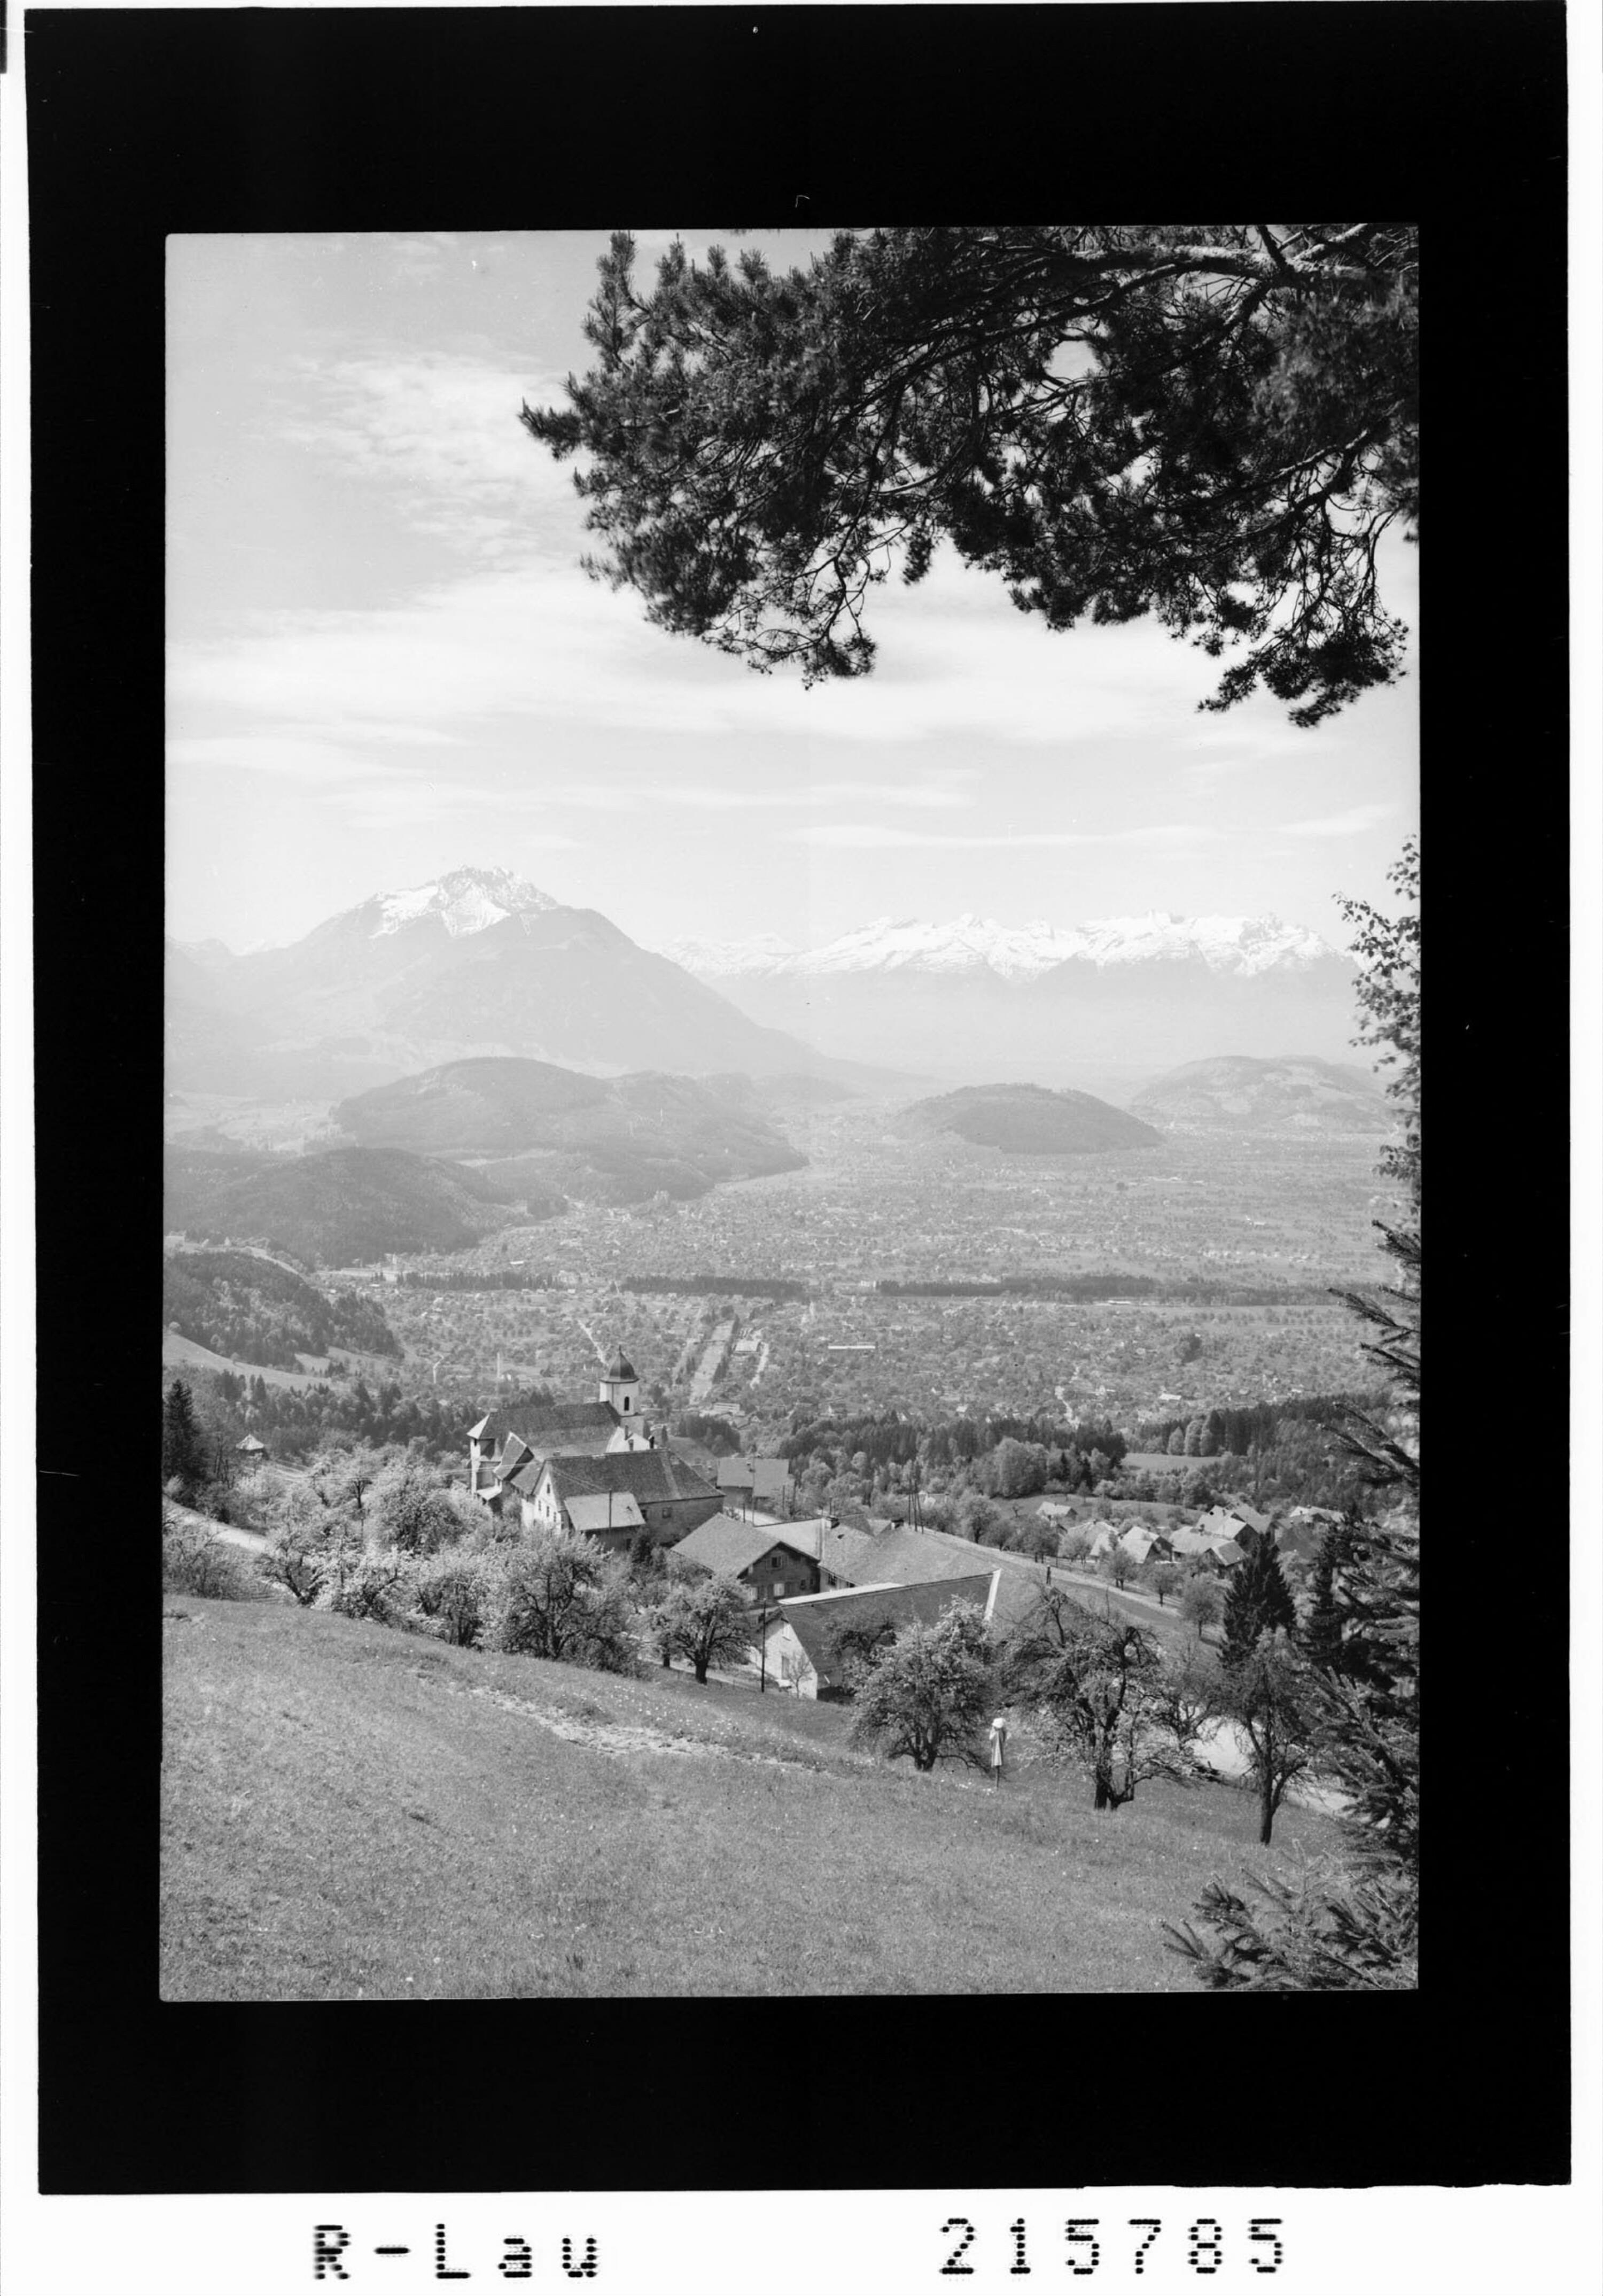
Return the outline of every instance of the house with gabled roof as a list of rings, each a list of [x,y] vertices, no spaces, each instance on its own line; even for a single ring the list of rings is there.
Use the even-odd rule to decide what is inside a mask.
[[[737,1455],[719,1460],[716,1480],[724,1506],[748,1506],[770,1511],[781,1511],[788,1505],[794,1488],[790,1464],[785,1458]]]
[[[718,1511],[716,1491],[664,1445],[650,1449],[585,1456],[562,1455],[531,1459],[515,1471],[501,1491],[502,1512],[513,1504],[524,1529],[580,1529],[610,1548],[626,1548],[642,1527],[660,1545],[672,1544]]]
[[[1196,1529],[1206,1536],[1231,1540],[1244,1551],[1251,1550],[1268,1529],[1270,1518],[1243,1505],[1232,1504],[1229,1508],[1215,1505],[1200,1519]]]
[[[819,1589],[819,1567],[804,1539],[793,1538],[789,1525],[756,1524],[720,1513],[709,1517],[677,1543],[675,1554],[714,1572],[736,1577],[755,1603],[767,1604],[791,1595],[811,1595]]]
[[[1218,1529],[1177,1529],[1169,1535],[1174,1560],[1193,1567],[1215,1570],[1228,1570],[1243,1559],[1245,1549],[1232,1538],[1221,1535]]]
[[[886,1640],[911,1622],[935,1623],[953,1602],[973,1603],[989,1622],[993,1616],[1002,1571],[997,1570],[905,1585],[891,1582],[832,1591],[781,1602],[764,1633],[760,1662],[768,1677],[803,1698],[839,1697],[848,1693],[848,1664],[839,1652],[842,1629]]]

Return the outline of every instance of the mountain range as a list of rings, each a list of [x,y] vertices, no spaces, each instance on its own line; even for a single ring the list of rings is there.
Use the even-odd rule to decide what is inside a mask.
[[[1087,1083],[1116,1095],[1184,1058],[1233,1054],[1268,1057],[1292,1047],[1330,1057],[1348,1049],[1354,1029],[1353,963],[1315,933],[1272,916],[1180,916],[1157,912],[1067,925],[1037,921],[1017,928],[968,914],[943,924],[882,917],[814,948],[798,949],[769,933],[741,942],[679,938],[662,951],[761,1025],[807,1037],[841,1055],[872,1063],[892,1058],[942,1076]]]
[[[1348,1052],[1354,1026],[1353,963],[1313,932],[1275,918],[1151,914],[1065,925],[1038,921],[1017,927],[967,914],[943,924],[882,917],[810,950],[766,933],[743,942],[685,937],[649,951],[598,911],[568,906],[505,869],[461,867],[414,889],[377,893],[286,947],[235,955],[217,941],[167,945],[167,1078],[169,1088],[270,1101],[338,1099],[468,1058],[529,1059],[603,1078],[646,1071],[814,1080],[846,1091],[907,1097],[929,1082],[1071,1085],[1125,1101],[1157,1072],[1200,1058],[1301,1054],[1337,1062]],[[687,918],[716,906],[687,880]]]
[[[869,1077],[751,1019],[667,958],[645,950],[597,911],[568,907],[503,869],[462,868],[410,890],[377,894],[287,947],[235,955],[216,941],[166,946],[167,1083],[174,1089],[276,1100],[332,1099],[467,1056],[530,1057],[603,1076],[643,1070],[824,1076],[850,1087],[904,1087],[918,1078]]]

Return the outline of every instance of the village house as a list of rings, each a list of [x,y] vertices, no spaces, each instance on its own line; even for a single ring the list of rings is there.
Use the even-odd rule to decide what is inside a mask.
[[[794,1488],[789,1463],[781,1457],[733,1456],[719,1460],[716,1484],[724,1507],[752,1508],[782,1514],[789,1506]]]
[[[523,1528],[582,1530],[609,1548],[626,1548],[638,1530],[644,1527],[658,1545],[673,1544],[718,1512],[717,1493],[705,1479],[675,1456],[665,1443],[652,1449],[586,1456],[566,1455],[531,1459],[514,1470],[503,1488],[502,1510],[514,1504]]]
[[[764,1631],[760,1663],[768,1677],[804,1698],[838,1698],[847,1693],[846,1664],[838,1650],[842,1629],[888,1637],[911,1622],[935,1623],[953,1602],[973,1603],[992,1620],[1002,1571],[995,1570],[905,1585],[891,1583],[837,1590],[782,1601]]]
[[[1244,1552],[1251,1551],[1268,1529],[1270,1518],[1256,1512],[1243,1503],[1234,1503],[1229,1507],[1215,1505],[1201,1517],[1196,1528],[1206,1536],[1232,1540]]]
[[[720,1512],[703,1521],[677,1544],[675,1554],[712,1571],[737,1578],[753,1602],[763,1606],[789,1595],[811,1595],[819,1588],[819,1565],[805,1542],[792,1538],[790,1527],[748,1523]]]
[[[1176,1529],[1170,1535],[1173,1555],[1179,1563],[1215,1572],[1230,1570],[1244,1557],[1245,1549],[1232,1538],[1221,1535],[1217,1529]]]

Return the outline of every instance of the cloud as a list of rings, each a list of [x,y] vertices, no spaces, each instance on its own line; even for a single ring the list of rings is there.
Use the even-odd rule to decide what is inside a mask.
[[[759,676],[709,648],[652,627],[635,597],[588,580],[578,569],[577,503],[567,502],[569,539],[557,550],[549,527],[543,547],[426,589],[407,603],[358,611],[290,611],[223,642],[174,648],[170,680],[176,698],[273,721],[446,726],[460,737],[499,716],[658,733],[897,744],[952,736],[1053,750],[1065,761],[1087,742],[1174,730],[1198,688],[1197,657],[1157,631],[1138,626],[1049,635],[1012,611],[985,578],[955,569],[913,592],[886,588],[879,622],[881,664],[871,677],[804,689],[796,676]],[[438,448],[446,469],[472,455],[462,446]]]
[[[493,557],[535,547],[545,513],[571,500],[571,481],[529,438],[517,418],[525,399],[539,403],[560,395],[560,378],[536,372],[521,373],[459,355],[420,353],[405,358],[376,355],[323,360],[303,357],[290,363],[308,410],[281,425],[281,436],[355,472],[386,484],[397,510],[414,527],[462,549]]]
[[[1354,806],[1338,814],[1280,824],[1276,833],[1300,838],[1336,838],[1362,833],[1380,824],[1394,814],[1398,808],[1394,802],[1370,802]]]
[[[952,849],[1131,847],[1174,849],[1223,841],[1225,832],[1207,824],[1166,824],[1119,831],[1098,832],[1049,831],[942,833],[869,824],[835,824],[797,828],[789,833],[789,841],[839,849],[877,849],[914,848]]]
[[[332,742],[300,734],[264,734],[176,737],[168,744],[168,768],[177,776],[187,767],[201,773],[242,771],[266,775],[331,804],[350,826],[389,831],[437,821],[484,823],[492,827],[524,817],[543,822],[553,803],[549,790],[536,783],[462,778],[457,767],[443,774],[427,763],[403,762],[391,749],[376,758]],[[541,829],[537,841],[548,849],[582,850],[582,840]]]
[[[739,787],[655,787],[641,793],[657,803],[702,810],[779,809],[853,803],[914,809],[962,808],[974,803],[973,794],[947,783],[913,781],[887,783],[815,783],[801,780],[776,788]]]

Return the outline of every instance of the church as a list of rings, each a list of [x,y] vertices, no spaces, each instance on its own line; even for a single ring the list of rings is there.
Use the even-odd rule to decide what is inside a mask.
[[[469,1430],[469,1491],[499,1515],[514,1509],[523,1527],[580,1530],[609,1548],[626,1548],[642,1528],[662,1545],[676,1539],[720,1510],[718,1490],[671,1450],[666,1427],[652,1428],[642,1408],[642,1382],[621,1347],[607,1364],[593,1402],[519,1406],[517,1423],[489,1413]]]

